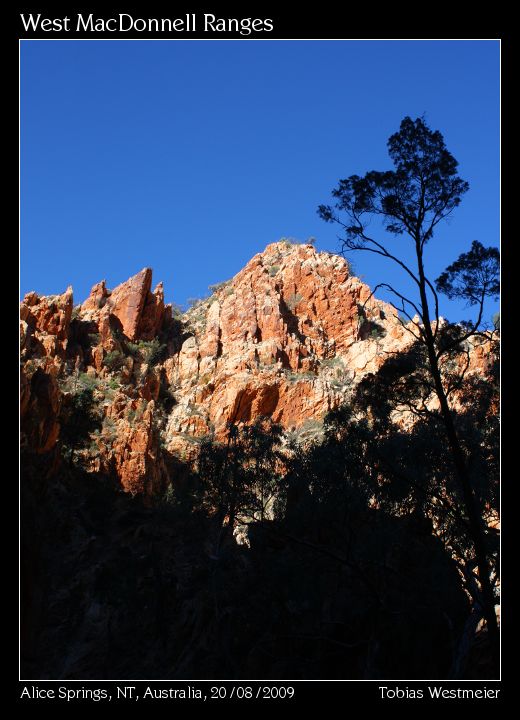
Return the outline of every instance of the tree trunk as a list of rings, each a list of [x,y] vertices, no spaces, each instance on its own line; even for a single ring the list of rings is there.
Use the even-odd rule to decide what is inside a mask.
[[[451,679],[463,679],[469,655],[475,638],[475,634],[480,620],[482,616],[474,607],[471,613],[467,619],[460,639],[455,649],[453,659],[452,666],[449,677]]]
[[[494,605],[494,600],[481,517],[479,515],[463,451],[458,438],[452,415],[442,382],[441,374],[437,358],[432,330],[426,293],[426,285],[420,243],[416,242],[422,311],[422,318],[424,329],[424,340],[427,350],[431,375],[434,381],[435,389],[440,405],[441,413],[453,461],[461,489],[477,563],[482,594],[483,604],[483,612],[487,622],[489,635],[495,657],[498,659],[499,634]]]

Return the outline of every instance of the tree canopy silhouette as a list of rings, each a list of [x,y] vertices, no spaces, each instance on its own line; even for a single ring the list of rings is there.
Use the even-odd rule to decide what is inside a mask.
[[[479,598],[474,597],[476,604],[481,604],[494,645],[498,648],[498,630],[494,607],[495,602],[490,574],[490,556],[495,552],[487,541],[485,524],[475,493],[475,479],[470,470],[467,452],[455,422],[451,400],[454,378],[443,372],[448,353],[461,353],[464,349],[463,342],[483,333],[481,325],[485,298],[497,296],[499,254],[497,248],[485,248],[476,241],[469,252],[462,255],[433,283],[426,273],[424,253],[425,245],[433,239],[436,227],[458,207],[470,185],[458,175],[458,163],[446,147],[442,134],[429,128],[424,119],[405,117],[398,131],[388,139],[388,151],[394,166],[393,170],[367,172],[364,176],[354,175],[342,180],[332,192],[335,201],[334,205],[320,205],[317,212],[325,221],[339,224],[344,232],[342,251],[363,251],[377,254],[397,264],[409,277],[416,292],[411,298],[388,283],[380,283],[373,289],[386,288],[395,299],[396,315],[403,314],[402,323],[423,347],[427,358],[428,381],[438,400],[440,414],[463,502],[463,506],[478,568]],[[440,321],[438,292],[444,293],[450,298],[463,298],[471,305],[479,305],[477,320],[448,330]],[[408,236],[414,251],[415,263],[409,263],[368,230],[372,218],[379,218],[385,232],[394,237]]]

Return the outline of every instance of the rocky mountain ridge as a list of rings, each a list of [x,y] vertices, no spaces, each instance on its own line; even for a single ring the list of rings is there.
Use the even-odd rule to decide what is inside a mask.
[[[94,286],[85,303],[74,306],[72,287],[58,296],[39,296],[32,291],[22,300],[20,313],[22,445],[36,454],[57,453],[67,420],[67,409],[83,389],[92,393],[100,420],[83,447],[77,449],[87,470],[116,475],[124,489],[132,493],[151,493],[164,489],[170,478],[168,459],[194,460],[201,439],[208,435],[223,439],[231,426],[267,416],[303,441],[316,433],[325,414],[345,401],[350,388],[368,374],[376,372],[388,357],[409,347],[414,338],[391,306],[373,297],[370,288],[349,272],[349,266],[342,256],[317,251],[312,245],[282,241],[269,245],[230,280],[213,288],[213,293],[182,314],[165,304],[162,282],[152,291],[152,271],[148,267],[110,291],[103,280]],[[473,371],[486,364],[486,348],[475,346],[470,357]]]

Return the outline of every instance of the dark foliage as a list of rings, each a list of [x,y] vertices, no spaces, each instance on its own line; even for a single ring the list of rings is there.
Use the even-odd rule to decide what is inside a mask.
[[[23,559],[23,624],[24,632],[22,676],[45,678],[266,678],[445,677],[450,671],[452,637],[460,630],[468,610],[454,566],[437,541],[426,534],[417,536],[414,522],[355,506],[355,492],[351,514],[345,523],[343,504],[319,498],[315,488],[306,507],[300,507],[302,527],[291,520],[258,521],[249,527],[250,547],[238,546],[228,537],[217,559],[207,545],[215,527],[211,516],[175,503],[150,507],[113,489],[107,478],[94,478],[74,469],[73,474],[42,486],[25,475]],[[348,553],[345,544],[345,530],[352,529]]]
[[[117,350],[115,350],[110,352],[104,357],[103,361],[103,365],[113,372],[119,369],[124,365],[125,361],[125,357],[123,353]]]
[[[336,201],[334,208],[322,204],[319,208],[319,215],[328,222],[339,221],[336,211],[345,212],[349,221],[341,224],[345,227],[348,247],[367,242],[364,235],[366,215],[376,215],[381,218],[387,231],[394,235],[410,234],[420,227],[422,244],[430,240],[438,223],[447,216],[460,204],[462,196],[468,191],[469,185],[457,175],[457,162],[447,149],[441,132],[430,130],[422,118],[413,119],[406,117],[401,123],[400,130],[389,138],[388,150],[395,169],[387,171],[370,171],[363,177],[355,175],[340,181],[338,186],[332,193]],[[374,246],[373,251],[383,252]]]
[[[496,564],[485,537],[485,519],[475,490],[478,479],[474,475],[451,398],[461,389],[469,360],[467,342],[480,336],[490,340],[481,330],[486,297],[496,297],[499,290],[499,251],[495,248],[485,248],[475,240],[469,252],[462,255],[433,283],[428,277],[425,265],[425,245],[432,240],[436,227],[457,208],[470,186],[457,173],[458,163],[447,149],[441,132],[431,130],[422,118],[412,119],[406,116],[401,123],[399,131],[388,139],[388,151],[395,170],[369,172],[363,177],[353,175],[341,181],[332,194],[336,201],[334,206],[320,205],[317,211],[324,221],[337,223],[344,231],[343,250],[375,253],[393,262],[411,278],[413,294],[409,297],[387,283],[379,283],[373,292],[382,287],[391,294],[397,318],[404,316],[409,322],[403,325],[422,348],[426,361],[412,377],[422,385],[418,394],[408,394],[411,385],[401,377],[393,387],[406,390],[405,405],[416,415],[435,419],[430,400],[435,397],[438,405],[438,431],[447,445],[464,510],[468,543],[474,549],[481,598],[473,591],[476,606],[482,607],[489,632],[492,637],[495,655],[498,659],[499,636],[493,588],[493,569]],[[439,291],[451,298],[464,298],[469,305],[477,305],[477,316],[474,321],[460,323],[458,327],[447,329],[439,316]],[[391,247],[376,238],[370,224],[375,218],[393,238]],[[409,263],[399,252],[401,236],[411,244],[414,260]],[[461,370],[458,360],[465,352],[468,360]]]
[[[101,427],[101,421],[96,407],[93,388],[84,387],[68,397],[61,412],[61,425],[60,436],[65,454],[71,453],[75,450],[84,447],[90,438],[90,434]]]
[[[437,291],[445,294],[451,299],[457,298],[466,300],[469,305],[476,305],[481,303],[484,297],[488,296],[497,299],[500,290],[499,279],[499,262],[500,258],[498,249],[492,247],[486,248],[477,241],[473,241],[470,251],[463,254],[442,273],[436,281]]]
[[[405,432],[389,420],[393,410],[406,394],[422,392],[423,355],[419,344],[401,358],[390,358],[380,372],[360,385],[349,404],[328,414],[323,442],[283,450],[280,428],[265,418],[252,426],[232,428],[227,442],[204,441],[197,470],[172,457],[168,463],[173,483],[163,499],[129,498],[109,478],[86,473],[79,465],[64,465],[55,479],[42,481],[45,458],[23,458],[23,676],[34,678],[208,678],[327,678],[366,679],[471,677],[488,651],[485,634],[467,651],[462,640],[473,617],[469,600],[475,560],[465,529],[464,508],[448,451],[435,427],[439,417],[427,415]],[[494,384],[473,378],[464,383],[461,410],[457,420],[477,482],[480,507],[497,507],[498,428],[492,409],[497,389]],[[79,426],[87,430],[91,395],[78,395]],[[247,525],[248,545],[237,545],[232,530]],[[490,554],[496,555],[496,537],[490,528],[486,536]],[[496,671],[488,659],[478,672],[492,678]]]

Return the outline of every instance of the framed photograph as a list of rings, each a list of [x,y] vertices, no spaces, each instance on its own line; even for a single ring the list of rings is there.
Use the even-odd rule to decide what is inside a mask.
[[[243,16],[193,11],[168,16],[127,12],[19,12],[20,308],[20,652],[18,698],[23,702],[226,702],[294,705],[319,692],[374,702],[500,699],[500,39],[348,39],[307,28],[293,38],[286,19],[267,13]]]

